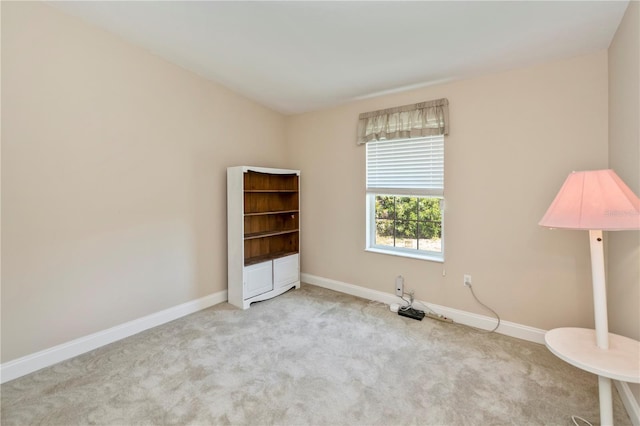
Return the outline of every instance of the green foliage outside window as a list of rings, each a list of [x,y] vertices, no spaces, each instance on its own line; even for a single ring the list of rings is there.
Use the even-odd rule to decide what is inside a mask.
[[[441,229],[442,217],[439,198],[402,196],[384,195],[377,195],[375,216],[376,220],[376,244],[415,248],[421,250],[440,251]],[[433,241],[438,242],[435,247]]]

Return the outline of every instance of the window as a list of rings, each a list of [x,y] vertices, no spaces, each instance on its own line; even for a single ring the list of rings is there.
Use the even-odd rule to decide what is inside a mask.
[[[443,233],[444,159],[444,135],[438,135],[419,138],[373,141],[366,144],[367,196],[367,250],[440,261],[444,260]]]

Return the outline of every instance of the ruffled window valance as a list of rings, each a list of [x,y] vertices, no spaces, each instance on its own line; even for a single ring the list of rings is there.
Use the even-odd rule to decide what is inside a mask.
[[[448,100],[445,98],[436,100],[360,114],[358,124],[357,145],[364,144],[371,141],[403,139],[448,134],[449,125]]]

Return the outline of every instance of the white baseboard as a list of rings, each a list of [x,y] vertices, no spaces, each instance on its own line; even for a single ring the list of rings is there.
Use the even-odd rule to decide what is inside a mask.
[[[614,381],[617,390],[620,397],[633,425],[636,426],[640,426],[640,405],[634,396],[630,388],[628,383],[624,382]]]
[[[111,328],[86,336],[4,363],[0,365],[0,383],[4,383],[46,367],[85,353],[105,345],[133,335],[217,304],[227,301],[227,291],[225,290],[192,301],[181,304]]]
[[[370,289],[363,287],[334,280],[316,276],[302,272],[301,277],[302,282],[344,293],[370,300],[378,301],[387,304],[398,303],[402,303],[401,299],[393,294]],[[482,329],[489,330],[494,329],[496,322],[495,318],[476,314],[430,303],[416,300],[414,303],[426,306],[435,312],[449,318],[458,323]],[[496,332],[506,335],[537,343],[544,344],[544,338],[545,330],[535,328],[515,323],[502,320]]]

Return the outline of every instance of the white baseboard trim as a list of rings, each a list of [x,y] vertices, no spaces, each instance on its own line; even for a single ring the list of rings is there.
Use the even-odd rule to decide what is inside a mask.
[[[628,383],[624,382],[614,381],[614,383],[622,401],[627,413],[629,416],[631,421],[634,426],[640,426],[640,405],[634,396],[630,388]]]
[[[223,302],[227,302],[227,291],[225,290],[198,299],[175,306],[92,334],[4,363],[0,365],[0,384],[82,354],[157,326]]]
[[[398,303],[402,303],[401,299],[393,294],[370,289],[363,287],[305,273],[301,273],[301,280],[302,282],[348,294],[370,300],[378,301],[387,304]],[[496,322],[495,318],[476,314],[431,303],[416,300],[414,303],[426,306],[435,312],[445,316],[458,323],[482,329],[489,330],[494,329]],[[502,320],[496,332],[513,337],[537,343],[544,344],[544,340],[545,330],[540,329]]]

